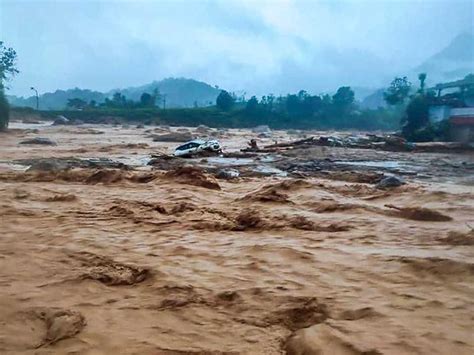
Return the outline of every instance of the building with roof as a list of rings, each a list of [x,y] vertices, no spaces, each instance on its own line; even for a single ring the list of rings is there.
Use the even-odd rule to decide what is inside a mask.
[[[436,96],[429,108],[429,118],[431,123],[439,123],[445,120],[449,121],[450,136],[451,140],[458,142],[474,142],[474,74],[469,74],[464,79],[436,85],[432,90],[436,92]]]

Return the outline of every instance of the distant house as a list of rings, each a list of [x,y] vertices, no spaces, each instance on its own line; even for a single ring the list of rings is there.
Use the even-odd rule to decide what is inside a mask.
[[[467,107],[463,108],[455,108],[451,109],[450,118],[450,133],[451,137],[454,141],[463,142],[474,142],[474,107]]]
[[[449,120],[450,128],[450,136],[453,141],[462,142],[474,142],[474,75],[470,74],[462,80],[436,85],[433,89],[438,93],[429,109],[429,114],[430,122],[434,123],[438,123],[444,120]],[[441,95],[444,90],[445,94]]]

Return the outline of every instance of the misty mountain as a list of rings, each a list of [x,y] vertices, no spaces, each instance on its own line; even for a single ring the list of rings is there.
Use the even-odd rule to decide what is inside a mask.
[[[39,95],[39,108],[45,110],[53,110],[65,108],[68,101],[68,99],[78,98],[88,102],[94,100],[99,103],[104,101],[107,95],[101,92],[84,89],[74,88],[75,89],[61,90],[57,90],[51,93],[46,93]],[[36,97],[34,96],[26,97],[28,98],[7,95],[8,101],[12,106],[23,107],[29,107],[36,108]]]
[[[199,106],[207,106],[215,103],[216,98],[221,91],[217,88],[213,87],[206,83],[191,79],[181,78],[169,78],[160,81],[156,81],[142,86],[111,90],[104,93],[78,88],[66,90],[57,90],[51,93],[44,93],[39,96],[40,109],[54,110],[57,109],[64,109],[69,99],[78,98],[90,103],[91,99],[101,104],[106,98],[110,98],[116,92],[120,92],[128,98],[138,102],[141,95],[145,92],[152,93],[155,88],[159,90],[160,94],[166,97],[166,107],[193,107],[195,103]],[[8,96],[8,100],[12,106],[36,108],[36,100],[35,96],[25,97]]]
[[[470,73],[474,72],[474,34],[466,32],[458,35],[444,48],[442,50],[430,57],[421,64],[412,70],[411,77],[412,75],[415,79],[417,74],[423,72],[428,74],[427,81],[429,85],[433,85],[442,82],[452,81],[463,77]]]
[[[433,86],[438,83],[454,81],[464,78],[468,74],[474,72],[474,35],[471,33],[461,33],[454,38],[448,45],[438,52],[428,58],[406,74],[415,87],[419,84],[417,78],[419,73],[427,73],[427,82],[428,86]],[[361,107],[364,108],[374,109],[386,106],[383,96],[384,88],[378,88],[361,100]],[[387,81],[387,86],[390,84]]]
[[[375,91],[369,95],[364,98],[360,103],[360,107],[366,109],[377,109],[380,107],[385,108],[383,107],[387,107],[387,103],[385,102],[383,94],[385,90],[386,89],[382,88]]]
[[[114,92],[119,92],[126,96],[126,97],[135,101],[139,101],[141,95],[145,92],[152,93],[154,89],[158,89],[159,93],[166,97],[166,107],[192,107],[196,104],[199,106],[207,106],[215,104],[215,101],[220,92],[220,89],[210,86],[209,84],[192,79],[180,78],[168,78],[160,81],[154,81],[148,84],[136,87],[132,87],[121,89],[111,90],[108,94],[108,96],[112,96]]]

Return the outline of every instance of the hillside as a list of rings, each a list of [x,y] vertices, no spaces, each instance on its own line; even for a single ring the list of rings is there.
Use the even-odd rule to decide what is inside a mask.
[[[387,105],[384,99],[383,92],[384,94],[385,89],[381,88],[383,89],[380,89],[376,90],[362,100],[360,104],[360,107],[366,109],[377,109],[380,107],[387,107]]]
[[[156,81],[142,86],[111,90],[105,93],[78,88],[66,90],[57,90],[52,93],[47,93],[40,95],[40,109],[56,110],[65,108],[68,99],[79,98],[89,103],[92,99],[98,103],[104,102],[105,98],[110,97],[116,92],[120,92],[130,99],[138,101],[143,92],[152,93],[156,87],[166,98],[166,107],[193,107],[195,103],[199,106],[207,106],[214,104],[220,90],[211,86],[206,83],[191,79],[181,78],[169,78],[160,81]],[[26,98],[13,96],[7,96],[12,106],[23,107],[36,107],[36,98],[32,96]]]
[[[201,107],[215,104],[215,101],[220,92],[220,90],[209,85],[209,84],[192,79],[180,78],[168,78],[163,80],[150,83],[143,86],[112,90],[108,93],[109,96],[118,91],[125,95],[126,97],[138,102],[140,98],[141,94],[145,92],[152,93],[156,87],[162,95],[166,95],[166,107],[194,107],[195,103]]]
[[[455,37],[447,46],[437,53],[430,57],[421,64],[412,70],[412,75],[416,77],[417,74],[423,72],[428,73],[428,81],[429,85],[433,85],[437,83],[455,80],[461,78],[474,71],[474,35],[471,33],[462,33]]]
[[[97,102],[103,102],[107,95],[101,92],[84,89],[74,88],[75,89],[61,90],[57,90],[52,93],[45,93],[39,96],[40,109],[53,110],[64,109],[69,99],[78,98],[88,102],[94,100]],[[35,96],[26,97],[8,96],[8,100],[12,106],[21,107],[29,107],[36,108],[36,100]]]

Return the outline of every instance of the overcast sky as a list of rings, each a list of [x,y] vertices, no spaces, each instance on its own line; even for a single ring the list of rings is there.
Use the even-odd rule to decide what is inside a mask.
[[[19,74],[11,83],[10,94],[30,95],[30,86],[35,86],[41,92],[78,87],[105,91],[115,88],[139,85],[167,77],[190,77],[231,90],[244,90],[248,93],[285,93],[302,89],[315,93],[333,90],[341,84],[376,87],[386,82],[394,74],[403,74],[446,46],[460,32],[473,31],[473,1],[449,0],[390,0],[332,1],[251,0],[230,1],[192,0],[118,1],[78,0],[74,1],[0,0],[0,39],[17,50]]]

